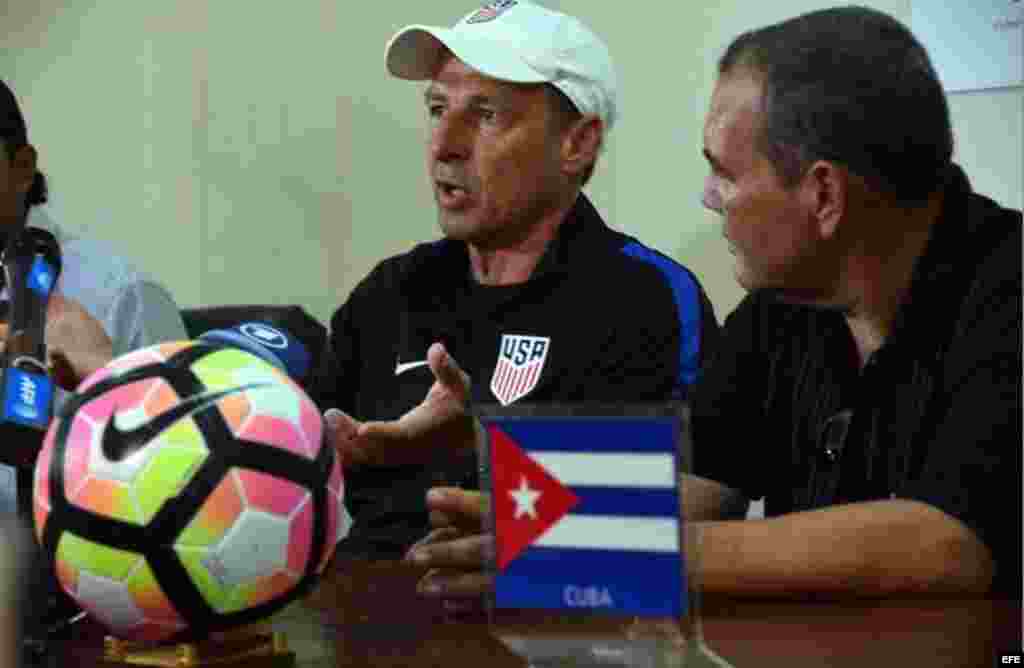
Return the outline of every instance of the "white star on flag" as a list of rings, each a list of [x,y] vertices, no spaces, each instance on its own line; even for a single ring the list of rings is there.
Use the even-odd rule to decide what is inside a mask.
[[[510,496],[512,497],[516,505],[513,519],[517,519],[525,515],[536,520],[537,516],[535,505],[537,500],[541,495],[541,492],[531,489],[524,475],[522,476],[520,485],[518,489],[509,491]]]

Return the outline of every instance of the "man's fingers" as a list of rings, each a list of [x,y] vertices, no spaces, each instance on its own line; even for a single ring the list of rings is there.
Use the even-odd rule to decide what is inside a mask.
[[[437,427],[437,417],[430,414],[428,408],[421,403],[398,420],[386,421],[369,421],[360,424],[355,439],[356,445],[365,453],[365,463],[384,465],[414,465],[429,462],[442,454],[433,442],[419,437]]]
[[[358,424],[355,420],[339,409],[331,408],[324,412],[325,423],[328,429],[328,436],[333,440],[343,440],[348,441],[354,439],[358,429]]]
[[[468,518],[464,516],[435,511],[429,512],[429,521],[431,526],[438,528],[453,528],[466,533],[479,533],[482,529],[481,521],[475,518]]]
[[[412,436],[430,424],[431,416],[424,408],[423,404],[419,404],[404,415],[399,420],[379,421],[368,421],[361,424],[359,430],[358,437],[363,441],[380,443],[385,447],[411,440]]]
[[[441,598],[440,603],[448,621],[488,621],[488,607],[486,603],[486,596],[477,596],[475,597]]]
[[[493,537],[485,534],[476,534],[422,545],[410,551],[410,560],[415,564],[435,568],[445,568],[469,570],[483,570],[493,554]]]
[[[360,426],[359,423],[345,413],[332,407],[324,413],[324,421],[328,441],[336,450],[344,467],[366,463],[369,456],[358,442],[357,435]]]
[[[463,532],[453,527],[440,527],[433,530],[410,547],[404,558],[407,560],[412,560],[412,555],[416,552],[419,547],[433,543],[451,540],[463,535]]]
[[[426,499],[426,505],[431,514],[437,513],[440,519],[444,517],[451,518],[449,524],[473,531],[480,531],[483,525],[483,521],[487,512],[488,496],[480,492],[449,487],[437,487],[429,490]],[[434,526],[443,526],[439,524]]]
[[[434,343],[428,350],[427,358],[431,369],[436,379],[461,399],[467,397],[470,389],[470,380],[468,376],[441,343]]]
[[[429,511],[429,522],[432,527],[438,528],[453,527],[457,519],[456,517],[448,514],[435,511]]]
[[[50,372],[51,377],[56,385],[68,391],[73,391],[76,386],[76,374],[72,365],[65,355],[58,351],[48,351]]]
[[[467,416],[453,416],[449,413],[439,412],[437,406],[429,403],[420,403],[396,421],[371,421],[362,423],[357,438],[383,460],[395,457],[396,463],[409,464],[421,463],[473,447],[472,434],[472,424]],[[457,419],[465,422],[460,428],[455,428]]]
[[[109,360],[105,355],[97,355],[89,353],[77,353],[73,362],[62,350],[49,349],[47,357],[51,377],[57,386],[69,392],[74,392],[84,379],[90,376],[97,370],[104,366]]]
[[[479,597],[491,591],[494,585],[493,576],[482,572],[469,572],[445,569],[434,569],[423,576],[417,586],[418,592],[426,596],[436,597],[459,598]]]

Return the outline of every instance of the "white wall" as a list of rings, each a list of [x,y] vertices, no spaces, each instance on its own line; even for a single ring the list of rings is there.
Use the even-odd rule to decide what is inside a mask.
[[[376,261],[437,233],[423,162],[424,130],[418,85],[388,79],[383,66],[383,43],[406,22],[450,23],[472,8],[474,1],[344,3],[337,0],[296,0],[286,3],[190,0],[135,2],[124,0],[5,2],[0,70],[22,100],[44,168],[51,178],[55,210],[65,224],[114,241],[170,287],[183,305],[259,302],[302,304],[323,320]],[[610,222],[683,261],[698,273],[722,318],[741,297],[715,218],[702,211],[697,198],[706,168],[700,155],[702,122],[720,49],[737,32],[828,4],[809,1],[686,3],[629,3],[552,0],[547,4],[582,16],[609,42],[621,72],[624,115],[589,191]],[[950,96],[960,160],[979,189],[1016,208],[1024,206],[1024,91],[1017,89]],[[877,0],[867,3],[909,21],[910,0]]]

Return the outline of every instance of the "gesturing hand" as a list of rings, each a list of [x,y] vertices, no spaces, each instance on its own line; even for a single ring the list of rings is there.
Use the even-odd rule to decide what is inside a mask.
[[[470,394],[470,379],[440,343],[434,343],[428,351],[427,359],[435,381],[422,402],[396,420],[360,422],[340,410],[330,409],[324,414],[329,437],[347,467],[362,465],[402,465],[422,463],[442,453],[450,453],[473,448],[479,427],[476,421],[466,410]]]

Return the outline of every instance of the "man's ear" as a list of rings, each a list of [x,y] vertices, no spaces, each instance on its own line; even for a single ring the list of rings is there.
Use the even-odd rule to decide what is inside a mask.
[[[841,220],[845,217],[848,208],[849,184],[849,173],[844,167],[833,162],[821,160],[812,164],[805,174],[801,182],[801,199],[815,222],[819,237],[826,240],[834,238],[838,231]]]
[[[11,171],[14,188],[23,197],[27,195],[33,184],[37,169],[37,151],[30,143],[18,148],[11,159]]]
[[[563,136],[561,154],[564,171],[569,174],[576,175],[582,174],[588,167],[596,161],[602,147],[604,138],[604,123],[597,115],[586,115],[574,122],[566,131]]]

